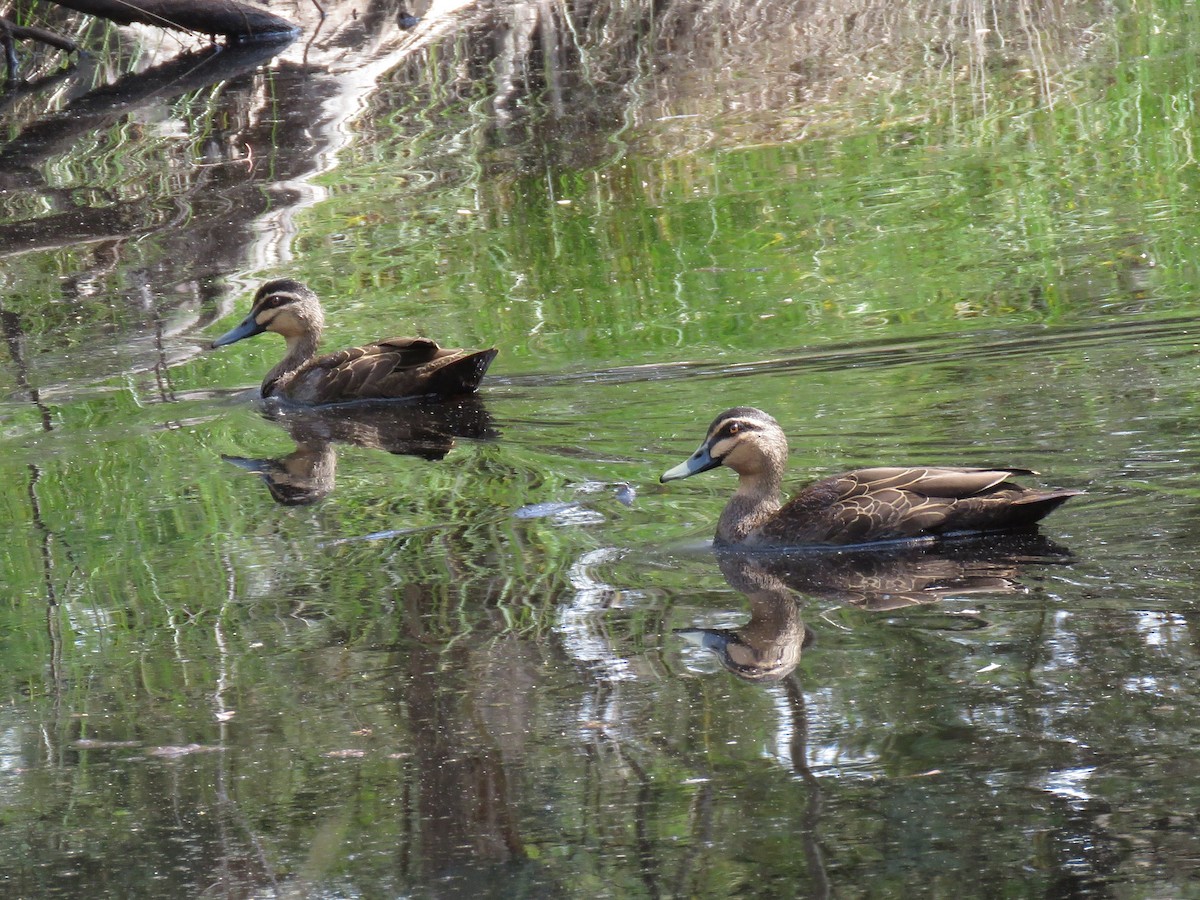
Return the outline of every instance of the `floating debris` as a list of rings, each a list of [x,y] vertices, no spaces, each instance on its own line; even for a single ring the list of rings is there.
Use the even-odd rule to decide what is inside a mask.
[[[197,753],[205,753],[222,752],[225,748],[213,745],[204,745],[193,743],[188,745],[174,746],[168,745],[149,748],[145,751],[148,756],[163,758],[176,758]]]
[[[84,739],[80,739],[72,742],[71,746],[77,749],[116,749],[140,747],[141,741],[127,741]]]
[[[561,514],[582,507],[578,502],[545,502],[523,506],[515,511],[514,516],[519,519],[526,519],[545,518]]]

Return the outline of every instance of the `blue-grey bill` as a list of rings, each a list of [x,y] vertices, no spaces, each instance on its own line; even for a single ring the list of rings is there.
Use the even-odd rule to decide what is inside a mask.
[[[729,641],[728,635],[719,631],[697,628],[688,628],[686,629],[675,629],[674,633],[688,645],[713,651],[718,653],[724,650]]]
[[[211,348],[218,348],[258,334],[265,330],[251,314],[232,330],[217,338],[210,344]]]
[[[720,465],[720,460],[714,460],[709,454],[707,445],[702,445],[693,455],[683,462],[669,470],[660,477],[660,482],[666,482],[680,479],[712,469]]]

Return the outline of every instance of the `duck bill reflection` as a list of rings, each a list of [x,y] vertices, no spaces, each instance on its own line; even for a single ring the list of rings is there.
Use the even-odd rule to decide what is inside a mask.
[[[212,341],[211,348],[221,347],[261,333],[265,330],[265,326],[259,324],[252,313],[244,319],[238,326]]]
[[[707,444],[700,447],[693,455],[683,462],[664,473],[660,478],[660,482],[664,483],[670,481],[681,479],[716,468],[721,464],[721,460],[713,458],[710,454]]]
[[[278,458],[248,458],[221,454],[221,458],[243,470],[260,475],[274,500],[284,506],[299,506],[310,505],[323,500],[335,487],[337,456],[332,444],[325,442],[313,445],[298,444],[291,454]]]

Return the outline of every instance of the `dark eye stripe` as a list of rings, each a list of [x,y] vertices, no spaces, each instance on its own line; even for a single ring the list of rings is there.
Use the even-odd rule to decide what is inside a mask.
[[[265,310],[274,309],[286,304],[295,301],[291,295],[283,294],[272,294],[262,300],[259,305],[260,310]]]

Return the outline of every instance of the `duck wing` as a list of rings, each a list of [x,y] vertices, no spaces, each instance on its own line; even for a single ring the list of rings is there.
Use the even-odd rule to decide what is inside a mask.
[[[1013,468],[878,467],[848,472],[808,487],[773,515],[762,531],[776,540],[796,532],[804,539],[820,543],[845,544],[972,531],[990,531],[1031,526],[1067,499],[1083,492],[1069,489],[1043,490],[1027,488],[1006,480],[1013,476],[1037,474],[1030,470]]]
[[[288,392],[292,399],[310,403],[326,403],[368,399],[390,399],[431,395],[448,396],[473,392],[496,353],[495,349],[479,351],[445,348],[428,338],[397,337],[324,355],[314,360],[298,374]]]

